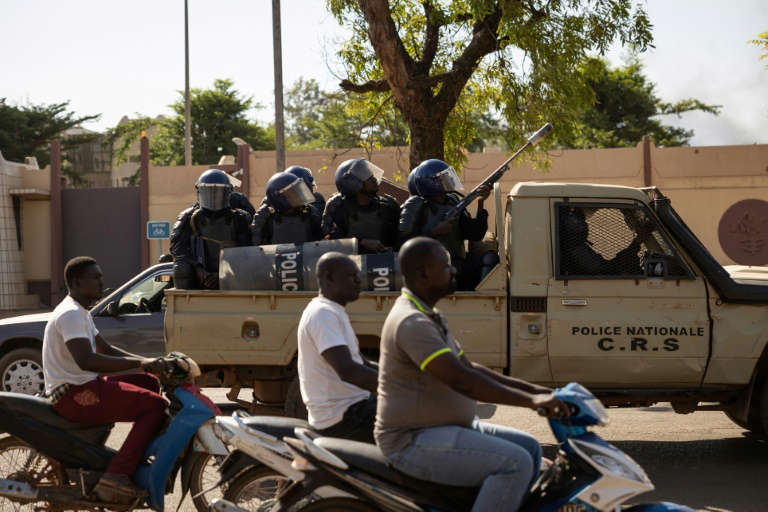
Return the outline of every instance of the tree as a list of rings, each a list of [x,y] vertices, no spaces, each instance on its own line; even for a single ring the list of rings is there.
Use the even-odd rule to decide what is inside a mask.
[[[768,31],[758,34],[758,39],[750,40],[749,43],[756,46],[761,49],[764,53],[760,55],[759,60],[768,59]],[[768,67],[768,65],[765,66]]]
[[[717,115],[721,107],[717,105],[709,105],[691,97],[674,103],[663,102],[656,94],[654,85],[643,73],[643,66],[635,57],[626,66],[612,69],[603,59],[589,58],[580,66],[594,97],[592,106],[584,110],[571,138],[557,137],[563,146],[577,148],[610,147],[631,147],[641,141],[644,135],[649,135],[658,146],[676,146],[687,145],[695,131],[662,124],[661,116],[680,115],[685,112],[701,111]]]
[[[639,50],[645,49],[651,40],[651,25],[642,7],[632,5],[631,0],[442,0],[327,0],[329,8],[339,22],[351,28],[352,35],[339,52],[349,77],[341,82],[343,90],[368,95],[380,106],[388,97],[407,122],[410,132],[410,157],[412,166],[427,158],[445,158],[459,164],[463,157],[460,147],[475,139],[476,131],[471,120],[476,113],[499,112],[511,128],[512,143],[536,129],[546,121],[552,122],[560,134],[567,134],[573,130],[580,107],[588,102],[590,95],[578,65],[590,51],[604,52],[615,40]]]
[[[253,102],[252,97],[243,97],[234,89],[232,80],[216,79],[212,89],[190,89],[190,100],[192,148],[192,164],[209,164],[218,162],[222,155],[232,153],[234,149],[233,137],[240,137],[256,149],[274,149],[275,145],[274,136],[257,123],[248,119],[248,111],[261,107]],[[156,133],[150,140],[150,151],[152,162],[157,165],[184,165],[184,136],[185,126],[183,93],[179,92],[180,98],[169,107],[177,114],[173,117],[156,120],[141,115],[108,131],[108,141],[119,141],[116,153],[119,162],[124,161],[128,150],[133,142],[139,137],[142,131],[147,131],[153,126],[157,127]]]
[[[50,163],[50,144],[54,139],[61,138],[66,130],[100,118],[100,114],[80,116],[69,110],[69,101],[47,105],[43,104],[9,105],[3,97],[0,101],[0,149],[7,160],[21,162],[28,156],[34,156],[42,168]],[[62,148],[63,154],[81,144],[95,140],[100,135],[93,133],[70,136],[62,139]]]
[[[407,127],[399,114],[392,109],[377,109],[348,92],[330,92],[321,90],[318,83],[313,79],[305,80],[301,77],[286,91],[285,98],[286,130],[288,138],[288,146],[296,148],[341,148],[383,146],[398,146],[407,144]],[[373,107],[374,111],[368,112]]]

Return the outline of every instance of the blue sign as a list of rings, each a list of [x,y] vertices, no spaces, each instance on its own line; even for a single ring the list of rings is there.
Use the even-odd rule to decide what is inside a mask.
[[[164,221],[149,221],[147,224],[147,239],[166,239],[170,238],[170,222]]]

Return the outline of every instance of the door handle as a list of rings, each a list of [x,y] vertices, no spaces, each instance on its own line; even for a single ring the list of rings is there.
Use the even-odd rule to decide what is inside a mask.
[[[564,298],[563,300],[562,298],[561,304],[565,306],[587,306],[588,304],[588,300],[586,299],[572,299],[568,298],[568,299]]]

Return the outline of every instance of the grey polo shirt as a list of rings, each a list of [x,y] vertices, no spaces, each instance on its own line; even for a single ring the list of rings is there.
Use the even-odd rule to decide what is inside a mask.
[[[463,352],[460,345],[450,333],[443,315],[429,308],[407,288],[402,288],[403,295],[397,299],[384,324],[382,332],[379,367],[377,414],[374,434],[377,444],[386,455],[403,449],[410,443],[414,431],[429,427],[451,425],[470,427],[476,415],[476,401],[457,392],[426,371],[427,366],[437,357],[450,352],[453,357],[459,357]]]

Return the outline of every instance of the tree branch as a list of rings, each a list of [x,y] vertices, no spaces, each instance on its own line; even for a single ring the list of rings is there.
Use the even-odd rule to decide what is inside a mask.
[[[385,92],[390,90],[389,84],[386,80],[370,81],[363,84],[356,84],[346,78],[340,82],[340,87],[346,91],[358,93],[377,92]]]
[[[439,40],[439,33],[440,25],[433,20],[434,7],[430,0],[424,0],[423,5],[426,20],[426,24],[424,40],[424,46],[421,60],[417,64],[420,72],[424,74],[428,74],[437,52]]]
[[[409,78],[413,73],[416,64],[405,48],[391,15],[389,4],[387,0],[358,0],[358,5],[368,25],[369,38],[384,72],[384,76],[395,96],[396,101],[402,103],[408,99],[403,95]]]
[[[452,105],[457,101],[461,92],[477,66],[484,56],[498,49],[497,31],[502,17],[502,10],[498,5],[495,10],[476,23],[473,29],[473,38],[459,57],[454,61],[452,69],[443,81],[443,86],[435,99],[439,102],[446,102]]]

